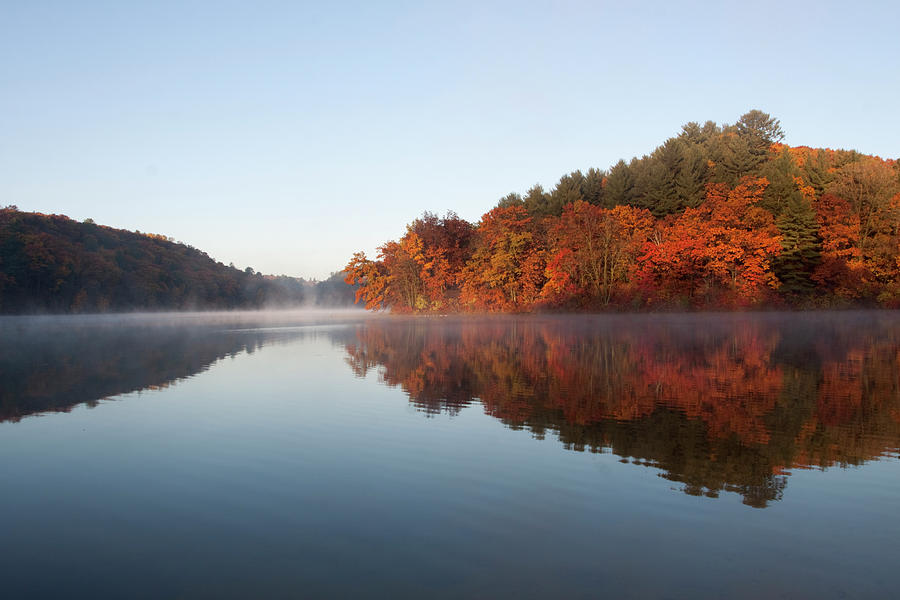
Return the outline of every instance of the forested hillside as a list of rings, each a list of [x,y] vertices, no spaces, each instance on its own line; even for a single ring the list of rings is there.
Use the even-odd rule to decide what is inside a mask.
[[[97,225],[90,221],[78,222],[64,216],[21,212],[12,206],[0,209],[0,313],[71,312],[93,312],[133,310],[200,310],[254,308],[316,304],[345,305],[352,303],[353,294],[340,275],[319,283],[288,277],[265,276],[248,267],[243,270],[217,262],[200,250],[171,240],[161,235],[133,232]]]
[[[755,109],[729,125],[690,123],[647,156],[617,163],[607,170],[576,171],[563,176],[551,191],[536,185],[524,194],[510,193],[473,225],[451,212],[442,218],[429,213],[409,224],[402,239],[382,244],[375,261],[358,252],[347,265],[347,283],[359,283],[358,298],[369,308],[408,312],[431,311],[526,311],[543,308],[595,309],[614,308],[730,308],[760,306],[819,307],[857,305],[900,306],[900,167],[896,161],[850,151],[785,146],[779,120]]]

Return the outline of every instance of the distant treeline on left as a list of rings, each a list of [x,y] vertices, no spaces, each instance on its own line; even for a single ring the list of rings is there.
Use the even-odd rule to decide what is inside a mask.
[[[342,272],[320,282],[285,276],[263,275],[249,267],[243,270],[215,261],[204,252],[161,235],[129,231],[98,225],[90,219],[79,223],[65,216],[23,212],[12,206],[0,208],[0,314],[53,313],[80,313],[141,310],[211,310],[248,309],[305,305],[349,306],[353,304],[355,290],[344,282]]]

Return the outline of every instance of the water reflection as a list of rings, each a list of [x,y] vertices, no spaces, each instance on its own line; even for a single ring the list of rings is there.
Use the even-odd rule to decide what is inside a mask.
[[[16,421],[33,414],[48,412],[66,412],[81,404],[93,407],[102,399],[136,391],[164,388],[173,383],[205,371],[220,359],[246,352],[251,353],[266,344],[291,341],[305,334],[307,329],[287,327],[272,327],[272,322],[260,323],[233,318],[174,318],[161,316],[155,317],[93,318],[9,318],[0,320],[0,422]]]
[[[893,313],[843,313],[831,314],[707,315],[504,319],[378,322],[356,326],[354,338],[346,344],[347,362],[358,377],[376,369],[385,385],[400,386],[418,408],[429,413],[456,413],[474,402],[511,428],[525,428],[541,439],[550,431],[570,450],[611,451],[628,461],[658,467],[668,479],[682,483],[686,494],[716,496],[723,491],[738,492],[750,506],[763,507],[782,496],[790,469],[855,465],[896,452],[900,444],[900,319]]]
[[[782,497],[791,469],[857,465],[900,450],[900,317],[892,313],[879,313],[488,318],[482,319],[357,319],[334,326],[297,327],[297,321],[135,320],[0,320],[0,421],[17,421],[30,414],[69,410],[75,406],[138,390],[159,388],[204,371],[223,358],[312,335],[321,336],[345,349],[347,362],[358,377],[375,370],[384,384],[401,387],[417,408],[429,414],[458,412],[475,403],[513,429],[528,429],[535,437],[556,436],[569,450],[616,453],[625,462],[654,467],[688,494],[714,497],[723,491],[738,492],[749,505],[761,507]]]

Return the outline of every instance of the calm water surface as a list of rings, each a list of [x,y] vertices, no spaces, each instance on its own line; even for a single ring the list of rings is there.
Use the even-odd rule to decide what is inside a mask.
[[[854,313],[413,319],[271,315],[0,319],[0,510],[5,516],[0,547],[2,597],[250,598],[254,597],[895,598],[900,584],[900,317],[892,312]]]

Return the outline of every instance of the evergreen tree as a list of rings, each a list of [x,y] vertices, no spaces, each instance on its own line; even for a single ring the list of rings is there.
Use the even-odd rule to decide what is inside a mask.
[[[520,194],[514,192],[507,195],[499,200],[496,206],[502,208],[506,208],[512,206],[516,206],[523,205],[524,202]]]
[[[694,145],[708,149],[711,144],[722,135],[722,130],[714,121],[706,121],[702,126],[695,122],[690,122],[684,125],[681,132],[678,137],[679,140],[693,146]]]
[[[684,161],[682,146],[675,138],[670,138],[661,146],[656,149],[648,162],[648,167],[644,174],[645,178],[642,187],[644,191],[643,203],[638,203],[640,207],[648,209],[657,217],[682,211],[684,207],[677,189],[677,178],[682,168]]]
[[[579,169],[569,174],[562,176],[554,189],[549,196],[546,212],[539,216],[560,216],[565,205],[584,199],[582,190],[584,185],[584,177]]]
[[[603,171],[595,168],[590,168],[584,178],[582,189],[582,193],[584,200],[593,205],[604,205],[604,180],[607,174]]]
[[[708,161],[701,146],[684,144],[682,150],[684,157],[681,168],[675,180],[675,188],[683,207],[697,208],[703,200],[706,184],[709,180],[709,172]]]
[[[797,296],[809,294],[815,289],[810,276],[813,270],[820,263],[821,245],[815,213],[810,203],[796,188],[787,200],[781,213],[776,222],[782,237],[782,252],[775,260],[775,271],[782,283],[781,290],[785,294]]]
[[[716,181],[733,187],[745,176],[753,175],[762,162],[758,156],[754,155],[747,139],[738,135],[732,127],[724,133],[716,146],[715,162],[716,166]]]
[[[772,143],[783,141],[784,135],[779,120],[764,112],[754,109],[741,116],[735,126],[738,134],[748,140],[754,153],[765,155]]]
[[[775,158],[764,165],[760,173],[768,179],[769,183],[766,189],[763,201],[761,205],[776,216],[780,215],[787,203],[798,191],[796,178],[800,176],[800,171],[797,167],[789,151],[784,147]]]
[[[716,180],[734,186],[744,176],[759,174],[760,167],[767,161],[771,145],[783,139],[784,135],[778,120],[759,110],[751,110],[740,118],[736,124],[724,129],[713,150],[716,166]]]
[[[541,217],[550,214],[549,203],[549,196],[540,184],[534,184],[526,193],[523,199],[524,205],[526,209],[531,216],[536,216]]]
[[[630,166],[620,159],[610,170],[607,179],[604,202],[605,206],[610,207],[621,205],[629,205],[633,202],[634,195],[635,179]]]

